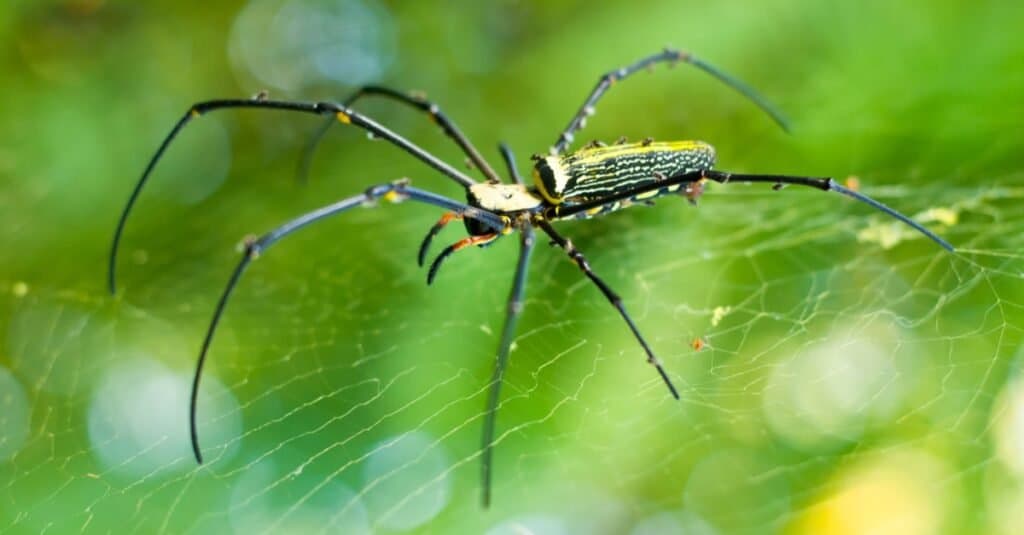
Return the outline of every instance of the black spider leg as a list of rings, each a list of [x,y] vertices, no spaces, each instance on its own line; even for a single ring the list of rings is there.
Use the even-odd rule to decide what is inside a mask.
[[[512,342],[514,337],[519,316],[522,312],[528,266],[535,244],[535,235],[532,226],[527,225],[522,229],[520,253],[507,304],[506,317],[497,351],[495,364],[485,409],[485,418],[482,432],[481,449],[481,496],[483,507],[489,507],[491,495],[493,465],[493,451],[497,409]],[[500,143],[498,148],[506,164],[510,176],[515,183],[522,185],[523,181],[517,170],[511,149],[504,143]]]
[[[396,202],[408,199],[461,213],[466,217],[474,218],[498,231],[507,225],[506,220],[496,214],[458,202],[436,194],[409,186],[407,179],[393,182],[370,187],[362,194],[346,198],[302,215],[257,238],[247,240],[241,259],[232,274],[217,304],[198,356],[192,386],[189,412],[191,441],[194,454],[198,463],[203,462],[199,444],[196,417],[200,377],[218,324],[226,307],[227,302],[249,263],[276,242],[296,231],[329,216],[336,215],[358,206],[364,206],[382,198]]]
[[[449,212],[442,215],[438,222],[433,225],[422,241],[417,254],[417,262],[419,267],[423,267],[425,262],[427,253],[434,238],[451,222],[462,219],[461,215],[455,212]],[[432,268],[432,271],[436,272],[436,268]],[[432,275],[429,280],[432,280]]]
[[[493,467],[493,452],[497,412],[505,371],[507,367],[510,351],[519,317],[522,312],[528,265],[535,245],[534,229],[528,225],[522,229],[520,252],[508,301],[505,321],[497,351],[494,369],[489,389],[484,416],[481,444],[481,497],[483,506],[486,507],[490,504]]]
[[[583,128],[588,117],[594,114],[597,102],[613,84],[637,72],[662,62],[672,64],[683,62],[690,64],[708,73],[746,97],[770,116],[785,131],[789,130],[787,120],[771,104],[757,93],[747,84],[689,53],[666,48],[660,53],[646,57],[628,66],[608,72],[602,76],[586,100],[561,134],[552,148],[554,154],[562,154],[573,141],[575,132]]]
[[[500,182],[498,175],[474,146],[455,124],[441,110],[438,105],[426,99],[414,96],[386,87],[372,85],[359,88],[342,103],[346,107],[351,107],[364,96],[378,96],[389,98],[417,109],[428,114],[431,120],[441,127],[442,131],[458,145],[469,159],[485,176],[489,181],[495,183]],[[333,124],[333,120],[326,120],[311,137],[304,149],[299,161],[297,175],[302,182],[306,180],[316,148]]]
[[[627,312],[620,297],[600,278],[593,272],[585,256],[567,239],[562,236],[544,219],[538,219],[537,223],[544,232],[552,239],[554,244],[562,248],[592,282],[597,286],[612,305],[620,314],[644,350],[647,356],[647,362],[655,367],[674,398],[679,400],[678,392],[662,366],[661,362],[654,353]]]
[[[372,120],[368,117],[337,103],[323,102],[294,102],[290,101],[228,99],[206,101],[194,104],[175,125],[150,160],[132,192],[119,220],[114,236],[109,257],[108,282],[111,293],[115,293],[116,261],[120,240],[130,212],[147,180],[166,149],[186,124],[196,117],[210,111],[229,108],[259,108],[301,112],[318,115],[333,115],[337,121],[363,129],[377,137],[384,139],[465,187],[476,183],[473,179],[409,141]]]
[[[502,142],[497,145],[503,159],[506,164],[509,175],[514,183],[525,186],[524,182],[518,171],[513,153],[508,145]]]
[[[637,195],[683,183],[696,183],[703,179],[708,179],[724,184],[735,182],[758,182],[776,184],[790,184],[810,187],[824,191],[833,191],[853,198],[883,212],[916,230],[947,250],[953,252],[955,247],[910,218],[882,203],[865,195],[842,186],[833,179],[825,177],[805,177],[781,175],[763,175],[739,174],[710,170],[707,171],[693,171],[674,176],[647,186],[629,189],[601,199],[564,208],[560,206],[554,208],[552,215],[556,218],[565,218],[613,202],[631,198]]]
[[[432,284],[442,263],[453,253],[473,245],[480,246],[486,246],[502,236],[502,232],[494,232],[485,234],[468,236],[447,247],[437,256],[428,269],[427,282],[428,285]]]
[[[776,184],[791,184],[811,187],[825,191],[833,191],[853,198],[889,215],[894,218],[913,228],[950,252],[954,252],[953,246],[932,232],[903,214],[874,199],[840,185],[833,178],[828,178],[764,175],[737,174],[719,171],[708,171],[704,174],[708,179],[725,184],[733,181],[744,182],[764,182]]]

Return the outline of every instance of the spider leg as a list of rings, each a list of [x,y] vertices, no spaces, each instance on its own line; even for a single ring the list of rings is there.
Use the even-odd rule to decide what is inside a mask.
[[[420,97],[411,95],[386,87],[370,85],[359,88],[342,103],[346,107],[351,107],[364,96],[378,96],[388,98],[417,109],[429,115],[430,119],[440,126],[445,135],[452,139],[462,150],[469,159],[485,176],[490,181],[496,183],[500,182],[498,175],[473,145],[455,124],[441,110],[435,103]],[[297,175],[302,182],[306,180],[315,150],[334,122],[330,120],[326,120],[311,137],[304,149],[299,162]]]
[[[770,116],[784,130],[789,131],[786,119],[748,85],[689,53],[666,48],[664,51],[644,58],[628,66],[608,72],[602,76],[581,107],[560,135],[552,148],[554,154],[562,154],[573,141],[575,133],[584,127],[587,118],[594,114],[596,104],[608,89],[617,82],[639,71],[660,63],[674,64],[680,62],[688,63],[708,73],[748,98]]]
[[[515,162],[515,158],[509,146],[504,143],[499,143],[498,148],[507,167],[509,175],[516,184],[525,186],[525,184],[517,169]]]
[[[345,212],[355,207],[368,205],[379,199],[400,202],[406,199],[455,211],[463,215],[477,220],[497,230],[505,227],[508,223],[499,215],[464,204],[430,192],[409,186],[407,179],[370,187],[361,194],[343,199],[297,217],[257,238],[247,240],[241,259],[232,274],[216,306],[198,356],[192,385],[189,416],[192,447],[197,462],[203,462],[199,445],[196,419],[199,383],[204,365],[217,327],[232,293],[248,265],[277,241],[300,229],[327,217]]]
[[[194,118],[211,111],[232,108],[258,108],[300,112],[318,115],[330,115],[337,121],[360,128],[380,138],[384,139],[465,187],[476,183],[473,179],[416,145],[374,121],[370,118],[342,105],[329,102],[300,102],[259,99],[227,99],[200,102],[191,106],[175,125],[163,141],[147,165],[130,196],[121,214],[113,239],[109,257],[108,282],[110,292],[115,294],[116,282],[116,260],[120,240],[129,215],[142,189],[156,165],[168,147],[181,130]]]
[[[665,371],[661,363],[648,344],[627,312],[620,297],[600,278],[593,272],[585,256],[567,239],[562,236],[545,220],[540,220],[538,223],[541,228],[553,241],[557,245],[562,248],[592,282],[597,286],[612,305],[620,314],[647,355],[647,362],[655,367],[675,400],[680,398],[678,392]]]
[[[427,252],[432,241],[449,222],[463,219],[462,213],[454,212],[449,212],[444,214],[434,226],[430,229],[422,242],[418,252],[417,260],[419,266],[423,266]]]
[[[428,271],[427,281],[428,285],[432,283],[443,261],[453,253],[467,247],[474,245],[485,245],[491,243],[502,235],[501,231],[485,234],[468,236],[449,246],[442,251],[435,259],[432,263]]]
[[[725,184],[731,182],[766,182],[774,184],[791,184],[811,187],[825,191],[833,191],[851,197],[887,214],[918,231],[948,251],[954,252],[953,246],[932,232],[913,220],[882,203],[860,193],[844,187],[831,178],[804,177],[777,175],[760,175],[740,174],[718,171],[706,171],[704,174],[706,178]]]
[[[790,184],[810,187],[824,191],[832,191],[858,200],[888,215],[918,231],[948,251],[955,251],[953,246],[932,232],[903,214],[876,200],[838,184],[834,179],[823,177],[807,177],[780,175],[762,175],[740,174],[711,170],[684,172],[652,184],[622,191],[604,198],[567,207],[557,206],[552,209],[551,218],[567,218],[579,213],[618,201],[628,199],[655,190],[682,183],[693,183],[699,188],[700,182],[706,179],[725,184],[736,182],[758,182],[776,184]]]
[[[482,451],[481,482],[482,503],[485,508],[489,505],[491,495],[492,461],[497,410],[504,375],[518,319],[522,311],[528,265],[535,245],[534,230],[527,224],[522,231],[520,253],[508,301],[505,321],[497,352],[494,370],[490,385],[486,407],[481,446]]]

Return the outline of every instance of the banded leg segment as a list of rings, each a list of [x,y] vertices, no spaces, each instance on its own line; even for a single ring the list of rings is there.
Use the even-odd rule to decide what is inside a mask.
[[[446,226],[453,221],[464,219],[461,214],[456,212],[448,212],[441,217],[437,223],[435,223],[424,238],[419,249],[417,258],[419,267],[424,265],[426,255],[433,240],[441,231]]]
[[[562,236],[545,220],[540,220],[538,223],[541,228],[553,241],[557,245],[562,248],[584,273],[600,290],[625,321],[637,340],[644,350],[647,356],[647,362],[655,367],[675,400],[680,398],[677,390],[671,381],[659,360],[642,335],[625,308],[620,297],[600,278],[594,273],[584,255],[567,239]]]
[[[343,199],[298,217],[257,238],[247,240],[242,257],[232,274],[217,304],[198,356],[192,385],[190,405],[190,432],[193,452],[200,465],[203,461],[199,445],[196,419],[199,384],[203,368],[217,327],[232,293],[248,265],[276,242],[298,230],[327,217],[345,212],[355,207],[368,205],[380,199],[396,202],[407,200],[428,204],[456,212],[465,217],[473,218],[498,231],[504,229],[505,223],[500,216],[447,198],[430,192],[411,187],[405,179],[368,188],[364,193]]]
[[[602,76],[579,110],[559,136],[552,148],[553,154],[562,154],[573,141],[575,133],[584,127],[587,118],[595,113],[596,104],[611,86],[637,72],[659,63],[673,64],[683,62],[694,66],[708,73],[748,98],[770,116],[782,128],[788,131],[787,121],[778,111],[748,85],[689,53],[666,48],[660,53],[646,57],[628,66],[608,72]]]
[[[270,100],[259,98],[250,100],[236,99],[213,100],[196,103],[183,115],[163,141],[147,165],[142,175],[136,184],[120,217],[113,239],[109,258],[108,275],[108,283],[111,293],[115,293],[116,283],[116,261],[119,244],[128,216],[144,186],[156,165],[168,147],[182,129],[194,118],[211,111],[234,108],[253,108],[300,112],[317,115],[330,115],[340,122],[357,127],[387,141],[465,187],[476,183],[473,179],[409,141],[379,124],[370,118],[342,105],[329,102],[298,102]]]
[[[495,232],[486,234],[469,236],[460,240],[444,249],[432,263],[428,271],[427,284],[431,284],[435,277],[443,261],[453,253],[467,247],[475,245],[487,245],[501,236],[501,232]]]
[[[496,183],[501,182],[500,178],[481,154],[456,125],[436,104],[426,99],[410,95],[387,87],[371,85],[359,88],[342,103],[346,107],[351,107],[360,99],[367,96],[378,96],[388,98],[417,109],[427,114],[433,122],[440,126],[445,135],[452,139],[462,150],[468,159],[483,173],[487,180]],[[302,181],[306,179],[315,150],[334,122],[327,120],[312,136],[303,151],[298,168],[298,176]]]
[[[491,495],[491,485],[493,469],[493,452],[497,410],[505,371],[507,367],[510,350],[519,317],[522,311],[528,265],[535,245],[535,238],[533,228],[527,225],[522,231],[520,252],[507,305],[506,317],[499,345],[486,405],[481,447],[481,494],[483,507],[489,506]]]

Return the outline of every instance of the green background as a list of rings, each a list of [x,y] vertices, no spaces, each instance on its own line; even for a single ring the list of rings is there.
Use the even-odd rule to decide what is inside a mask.
[[[1024,387],[1019,378],[1024,276],[1021,234],[1024,192],[1024,6],[1014,2],[453,2],[292,2],[279,18],[324,8],[338,18],[320,28],[291,27],[310,47],[288,49],[271,27],[241,30],[240,13],[277,13],[284,2],[227,2],[200,8],[173,2],[9,2],[0,12],[0,244],[0,532],[105,532],[344,531],[361,524],[377,531],[537,533],[1015,533],[1024,521]],[[538,247],[499,419],[494,505],[479,508],[477,459],[482,409],[516,251],[514,238],[453,256],[430,288],[414,260],[416,248],[439,211],[411,204],[356,211],[298,234],[255,262],[235,294],[214,344],[200,408],[207,465],[195,467],[187,443],[187,384],[201,337],[242,238],[378,182],[409,176],[419,186],[460,199],[458,186],[381,142],[339,126],[326,137],[305,186],[294,180],[296,159],[318,120],[276,112],[226,111],[202,117],[181,135],[144,192],[124,238],[117,297],[105,293],[105,258],[117,215],[152,151],[190,103],[207,98],[246,97],[266,88],[275,99],[341,99],[353,86],[309,74],[308,53],[342,57],[352,41],[370,48],[382,67],[369,81],[425,92],[456,120],[498,169],[496,142],[510,142],[525,173],[529,154],[546,151],[601,73],[671,45],[687,49],[751,84],[789,116],[794,130],[787,136],[741,97],[693,68],[658,68],[615,85],[578,139],[701,139],[716,145],[722,170],[859,178],[861,190],[922,221],[960,249],[954,256],[848,199],[794,187],[712,186],[696,210],[677,198],[595,220],[560,225],[620,294],[683,392],[674,403],[612,309],[556,248]],[[382,101],[359,108],[456,165],[464,158],[424,117]],[[236,49],[244,38],[258,55],[278,58],[278,86],[268,82]],[[380,26],[345,25],[357,12]],[[452,227],[439,244],[464,235]]]

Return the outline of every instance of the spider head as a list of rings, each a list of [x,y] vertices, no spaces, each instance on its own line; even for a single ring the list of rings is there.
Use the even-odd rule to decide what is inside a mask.
[[[471,206],[501,215],[508,215],[512,213],[536,209],[544,202],[524,186],[519,184],[478,183],[467,187],[467,203]],[[469,234],[474,236],[492,233],[494,230],[482,222],[471,218],[465,218],[464,223]]]

